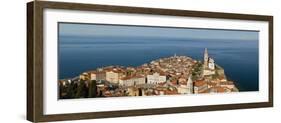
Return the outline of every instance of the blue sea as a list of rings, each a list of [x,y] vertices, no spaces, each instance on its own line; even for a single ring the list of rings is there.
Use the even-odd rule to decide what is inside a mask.
[[[223,67],[228,78],[229,79],[235,81],[236,85],[240,91],[259,91],[258,66],[258,40],[250,40],[204,39],[193,39],[167,38],[155,37],[151,38],[139,37],[101,37],[79,36],[61,36],[59,38],[59,79],[74,77],[85,71],[93,70],[99,67],[112,65],[133,66],[138,66],[156,59],[171,56],[175,54],[189,56],[195,59],[203,61],[204,48],[208,48],[209,56],[213,58],[217,64]]]

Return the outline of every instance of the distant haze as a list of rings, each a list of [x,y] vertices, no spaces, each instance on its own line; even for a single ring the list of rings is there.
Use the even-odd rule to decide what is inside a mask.
[[[252,31],[230,30],[208,29],[203,29],[197,28],[199,29],[191,28],[176,28],[178,27],[172,28],[151,27],[143,26],[134,26],[114,25],[92,24],[83,24],[63,23],[59,23],[59,33],[60,35],[69,36],[78,36],[111,37],[134,37],[159,38],[157,37],[166,38],[173,38],[204,39],[220,39],[243,40],[258,40],[258,31]]]

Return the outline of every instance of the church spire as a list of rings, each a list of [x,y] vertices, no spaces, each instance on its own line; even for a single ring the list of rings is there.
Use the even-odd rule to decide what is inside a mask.
[[[188,91],[187,89],[188,93],[188,94],[192,94],[193,92],[193,87],[192,74],[190,74],[188,78],[187,85],[186,84]]]
[[[192,74],[190,74],[188,78],[187,84],[192,84],[193,83],[192,78]]]

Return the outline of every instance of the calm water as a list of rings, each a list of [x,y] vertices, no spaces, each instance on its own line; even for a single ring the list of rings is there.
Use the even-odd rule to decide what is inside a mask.
[[[111,65],[134,66],[138,66],[153,60],[163,57],[168,57],[175,54],[189,56],[194,59],[201,60],[203,59],[204,48],[208,48],[209,55],[215,59],[215,62],[224,68],[228,79],[235,81],[240,91],[258,91],[258,41],[228,40],[210,40],[188,39],[166,39],[157,38],[125,37],[98,37],[60,36],[59,39],[59,79],[73,77],[78,75],[82,72],[95,69],[99,67]]]

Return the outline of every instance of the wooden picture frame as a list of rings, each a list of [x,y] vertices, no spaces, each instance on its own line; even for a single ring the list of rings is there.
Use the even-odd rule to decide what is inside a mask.
[[[98,5],[90,4],[70,3],[56,2],[34,1],[27,3],[27,120],[34,122],[60,121],[65,120],[72,120],[89,119],[100,118],[117,117],[134,116],[147,115],[166,114],[177,113],[196,112],[209,111],[222,110],[241,109],[250,108],[273,107],[273,16],[257,15],[240,14],[226,13],[208,12],[196,11],[178,10],[164,9],[148,8],[132,7],[120,6]],[[262,102],[247,103],[215,105],[199,106],[170,107],[160,108],[130,110],[114,111],[92,112],[85,112],[61,114],[44,114],[44,86],[43,81],[44,75],[43,71],[44,67],[44,43],[43,39],[44,35],[43,29],[44,21],[44,9],[76,10],[83,11],[90,11],[107,12],[131,14],[142,14],[154,16],[155,15],[161,15],[175,17],[187,17],[210,18],[237,20],[247,20],[268,22],[268,60],[268,101]]]

